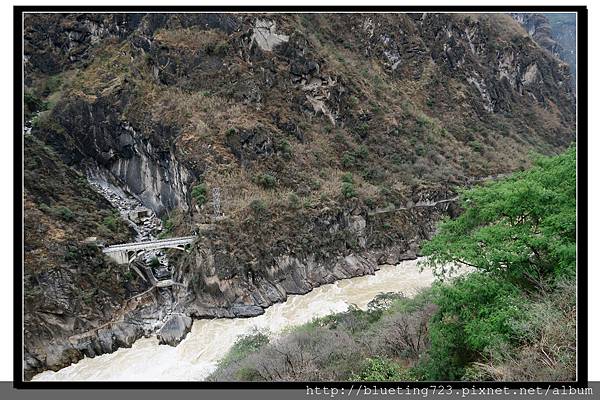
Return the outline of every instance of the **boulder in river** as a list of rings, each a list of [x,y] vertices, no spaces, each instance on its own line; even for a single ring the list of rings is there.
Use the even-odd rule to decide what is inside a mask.
[[[253,317],[263,314],[265,312],[263,308],[259,306],[255,305],[237,304],[231,305],[231,311],[234,317],[240,318],[244,318]]]
[[[156,333],[160,344],[167,344],[171,346],[176,346],[182,341],[191,329],[192,323],[192,319],[187,316],[178,314],[176,315],[171,315],[159,331]]]

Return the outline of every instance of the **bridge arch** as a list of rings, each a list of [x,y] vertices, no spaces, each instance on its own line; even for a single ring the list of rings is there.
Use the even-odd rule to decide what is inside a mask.
[[[102,249],[102,252],[119,264],[129,264],[133,262],[142,255],[152,250],[165,249],[170,248],[182,251],[186,251],[186,246],[190,244],[195,240],[196,236],[186,236],[188,237],[183,237],[155,240],[151,241],[128,243],[106,247]]]

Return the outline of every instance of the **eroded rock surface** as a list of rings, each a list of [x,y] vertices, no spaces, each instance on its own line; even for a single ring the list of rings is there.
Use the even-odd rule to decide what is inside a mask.
[[[191,329],[192,323],[192,319],[188,316],[177,314],[172,314],[158,331],[157,335],[160,344],[166,344],[171,346],[175,346],[180,343]]]
[[[575,139],[575,99],[567,66],[537,44],[509,15],[407,14],[152,14],[28,14],[25,20],[26,139],[36,140],[26,164],[25,332],[26,376],[47,368],[60,368],[83,357],[130,345],[135,338],[159,330],[172,312],[194,317],[249,317],[261,314],[266,307],[335,280],[373,273],[379,266],[418,256],[419,244],[433,234],[436,222],[444,215],[456,216],[461,210],[453,201],[458,187],[528,167],[530,151],[553,154],[561,151]],[[169,255],[175,275],[154,270],[158,278],[172,279],[168,287],[151,289],[133,272],[113,265],[83,242],[89,236],[108,242],[133,240],[135,234],[122,225],[116,208],[92,190],[84,174],[92,170],[130,194],[165,222],[163,230],[175,235],[199,234],[191,252]],[[157,221],[142,221],[141,237],[150,237]],[[182,336],[180,320],[169,334],[174,343]],[[215,193],[220,193],[220,218],[215,218]]]

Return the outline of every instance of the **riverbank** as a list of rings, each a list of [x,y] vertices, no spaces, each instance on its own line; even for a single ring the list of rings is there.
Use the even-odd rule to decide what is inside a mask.
[[[264,314],[257,317],[240,319],[210,319],[196,320],[189,335],[176,347],[158,344],[158,340],[153,337],[141,339],[135,342],[131,348],[122,348],[113,353],[90,358],[84,358],[77,363],[56,372],[46,371],[35,376],[34,380],[202,380],[215,370],[218,362],[227,352],[237,337],[257,330],[268,330],[271,335],[275,335],[289,327],[300,325],[318,317],[346,310],[351,303],[363,309],[380,292],[401,292],[410,296],[433,283],[434,276],[428,271],[421,272],[417,264],[418,260],[404,261],[396,266],[383,266],[375,274],[338,281],[332,284],[323,285],[304,295],[290,295],[286,302],[276,304],[267,309]]]

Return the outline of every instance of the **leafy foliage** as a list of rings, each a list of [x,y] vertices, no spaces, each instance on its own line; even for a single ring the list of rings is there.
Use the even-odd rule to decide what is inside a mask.
[[[47,104],[34,93],[32,92],[24,92],[24,102],[25,108],[28,112],[28,114],[39,111],[43,111],[47,108]]]
[[[300,203],[300,199],[297,194],[293,193],[290,193],[288,196],[288,201],[289,207],[293,209],[297,209],[300,208],[301,204]]]
[[[561,352],[541,348],[543,357],[533,349],[540,345],[538,338],[541,330],[552,324],[543,309],[550,310],[556,306],[546,300],[553,297],[556,282],[572,281],[575,273],[576,171],[576,149],[572,147],[563,154],[553,158],[539,157],[532,169],[515,175],[501,181],[464,191],[461,195],[464,212],[454,220],[447,220],[442,223],[438,234],[421,249],[429,257],[425,263],[434,268],[440,277],[446,277],[451,264],[467,264],[476,270],[447,284],[439,283],[435,288],[434,302],[439,308],[430,325],[431,346],[424,361],[419,366],[419,374],[426,379],[443,380],[483,378],[488,379],[518,379],[526,376],[530,379],[552,376],[571,377],[574,342],[570,339],[575,330],[573,307],[554,314],[556,321],[564,320],[563,328],[569,332],[559,336],[554,329],[541,337],[554,337],[554,347],[568,349]],[[545,367],[549,362],[559,371],[553,375]],[[529,363],[527,367],[518,367],[519,360]],[[546,371],[539,374],[531,371]]]
[[[75,213],[69,208],[65,206],[59,206],[52,210],[54,214],[62,219],[67,222],[72,221],[75,219]]]
[[[264,173],[266,174],[260,174],[255,177],[255,182],[260,186],[261,186],[266,189],[271,189],[275,187],[276,183],[276,179],[274,176]]]
[[[173,218],[172,219],[169,215],[165,215],[162,219],[162,225],[163,229],[159,236],[160,239],[166,238],[173,233],[173,230],[175,226],[175,222]]]
[[[342,180],[341,191],[343,196],[348,199],[349,198],[356,197],[357,193],[354,186],[354,181],[353,177],[351,173],[347,173],[342,176]]]
[[[411,381],[415,379],[406,369],[394,362],[385,358],[376,357],[374,358],[367,358],[366,362],[363,367],[360,373],[352,376],[351,380],[362,381],[375,381],[379,382],[386,381]]]
[[[193,197],[200,206],[206,203],[207,199],[207,194],[208,190],[206,184],[202,183],[193,187],[191,193]]]
[[[111,213],[111,214],[105,217],[102,222],[104,226],[110,230],[111,231],[117,231],[119,227],[120,220],[118,215],[115,213]]]
[[[446,266],[452,263],[466,264],[527,287],[537,287],[543,279],[554,276],[573,276],[575,272],[576,230],[576,149],[572,147],[563,154],[553,158],[541,157],[537,159],[535,167],[530,170],[516,174],[507,179],[461,192],[462,205],[465,210],[462,215],[454,220],[446,220],[441,224],[440,231],[434,238],[423,246],[422,253],[429,257],[427,263],[435,269],[440,276],[448,272]]]
[[[343,182],[342,185],[341,190],[342,194],[345,198],[349,198],[356,197],[357,193],[355,189],[353,184],[345,182]]]
[[[261,199],[257,199],[252,201],[249,205],[249,206],[255,214],[260,215],[264,214],[267,210],[267,206],[264,201],[260,200]]]
[[[269,338],[266,333],[258,331],[239,337],[236,341],[225,357],[219,363],[219,367],[222,368],[242,359],[251,353],[257,351],[265,345],[269,343]]]
[[[519,288],[507,282],[475,272],[465,277],[459,278],[451,284],[440,284],[435,289],[434,301],[439,308],[432,320],[429,329],[431,344],[427,359],[422,366],[422,372],[428,379],[439,380],[456,380],[462,377],[466,365],[478,359],[481,354],[493,352],[493,349],[501,347],[516,337],[512,325],[513,321],[519,319],[525,300]]]

